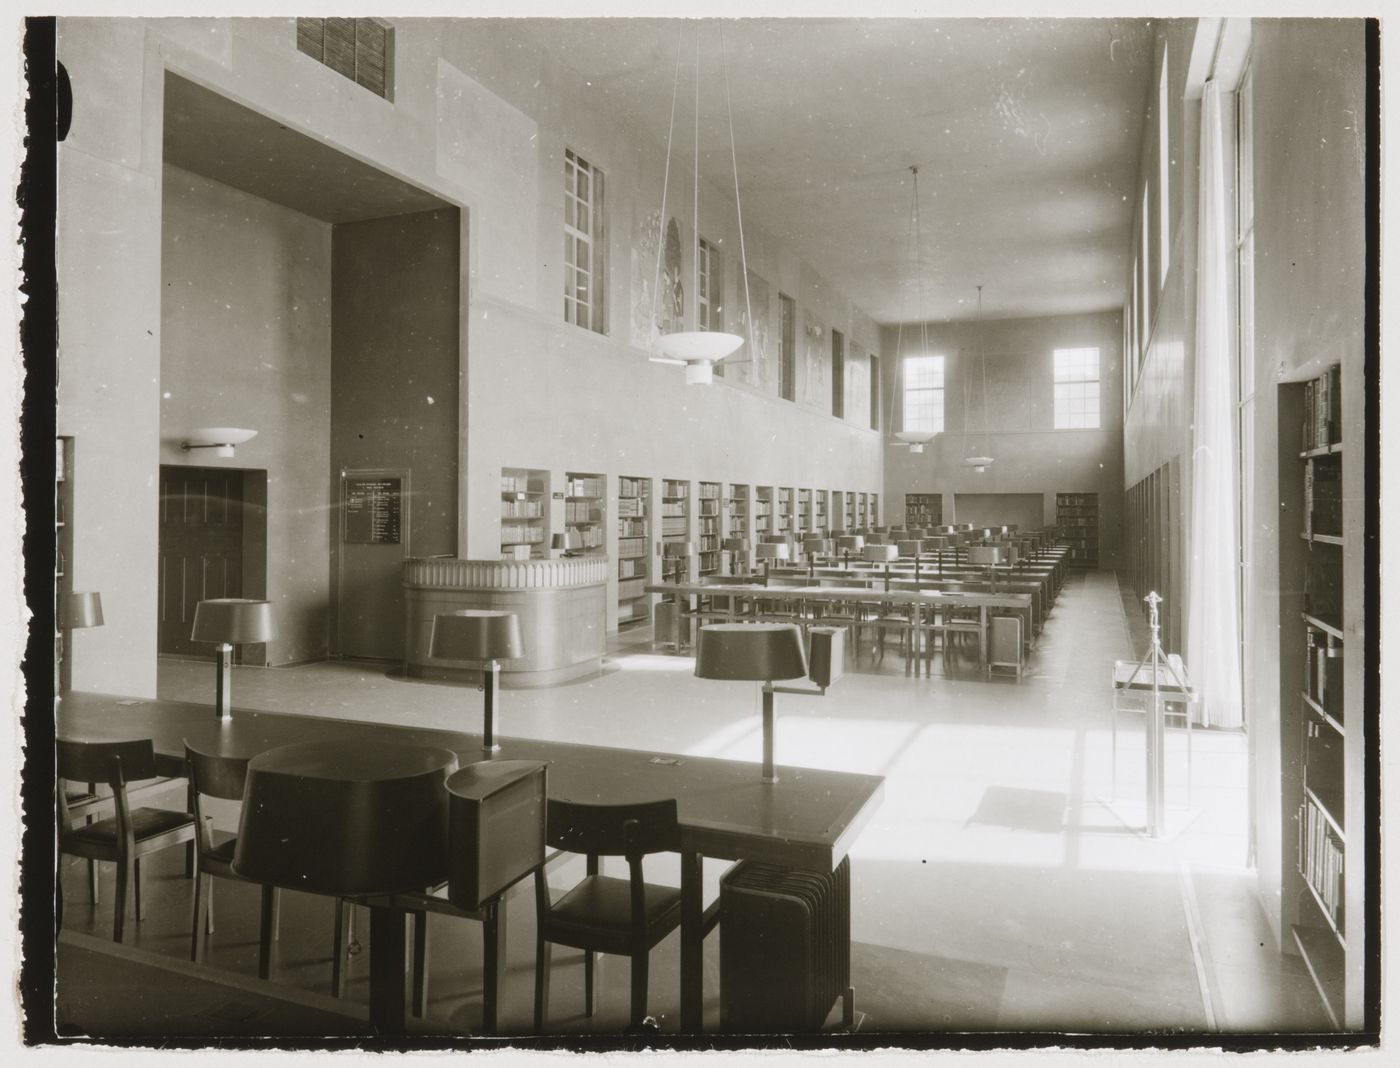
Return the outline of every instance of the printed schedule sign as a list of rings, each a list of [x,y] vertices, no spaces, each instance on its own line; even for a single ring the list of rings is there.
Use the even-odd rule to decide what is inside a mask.
[[[365,478],[347,477],[345,481],[345,543],[399,544],[401,535],[401,479],[389,477]]]

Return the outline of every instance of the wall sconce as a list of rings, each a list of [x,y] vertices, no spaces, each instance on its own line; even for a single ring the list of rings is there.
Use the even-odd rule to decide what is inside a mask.
[[[257,430],[228,427],[209,427],[195,429],[181,444],[181,449],[185,451],[210,448],[215,450],[213,455],[222,458],[233,458],[235,454],[235,447],[246,442],[256,436]]]

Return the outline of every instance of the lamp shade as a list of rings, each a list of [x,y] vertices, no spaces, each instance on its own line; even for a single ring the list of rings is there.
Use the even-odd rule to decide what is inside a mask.
[[[803,550],[809,553],[820,553],[828,551],[828,543],[826,538],[819,536],[808,536],[803,539]]]
[[[516,659],[525,655],[518,616],[510,612],[474,609],[462,609],[455,612],[438,614],[434,618],[429,655],[436,659],[474,661],[483,661]]]
[[[1007,550],[1005,546],[997,545],[983,545],[979,546],[970,546],[968,550],[968,560],[971,565],[991,565],[1005,563],[1007,559]]]
[[[757,555],[759,559],[770,560],[788,560],[790,556],[788,543],[784,541],[778,542],[762,542],[757,547]]]
[[[897,549],[899,556],[906,557],[913,557],[918,555],[922,550],[922,539],[910,539],[906,540],[900,540],[897,544]]]
[[[663,553],[666,558],[687,558],[695,553],[694,544],[688,541],[669,541],[664,543]]]
[[[807,675],[808,665],[800,630],[795,624],[761,623],[757,624],[713,624],[700,627],[694,676],[705,679],[764,681],[800,678]]]
[[[721,360],[735,352],[743,343],[743,338],[738,335],[715,331],[679,331],[659,336],[656,341],[657,349],[666,357],[677,360],[710,362]]]
[[[838,547],[844,551],[859,551],[863,549],[865,544],[863,536],[859,535],[843,535],[837,538]]]
[[[747,538],[737,537],[732,537],[724,539],[723,547],[726,551],[735,552],[747,552],[750,548],[750,543]]]
[[[98,592],[72,592],[67,595],[64,616],[64,624],[70,628],[83,628],[104,625],[100,596]]]
[[[232,598],[202,600],[197,604],[191,637],[193,641],[233,645],[268,641],[275,637],[276,632],[270,602],[265,600]]]
[[[578,531],[570,530],[563,533],[553,534],[551,538],[551,548],[558,550],[572,550],[582,548],[582,538]]]
[[[870,562],[885,563],[895,560],[899,554],[898,547],[892,544],[882,543],[880,544],[871,544],[864,547],[863,552],[865,560]]]

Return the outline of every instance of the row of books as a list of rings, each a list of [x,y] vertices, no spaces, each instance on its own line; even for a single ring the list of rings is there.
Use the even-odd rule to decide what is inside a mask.
[[[670,480],[663,481],[663,496],[674,498],[684,498],[688,496],[688,492],[689,484],[685,482]]]
[[[668,517],[685,516],[686,512],[685,501],[664,501],[661,506],[660,514],[664,517]]]
[[[1342,641],[1334,636],[1309,626],[1306,632],[1307,654],[1305,665],[1305,693],[1325,711],[1340,723],[1343,716],[1344,659]]]
[[[1325,912],[1338,932],[1342,929],[1344,921],[1344,859],[1343,844],[1339,842],[1333,829],[1313,799],[1304,797],[1302,816],[1302,852],[1300,858],[1300,866],[1303,876],[1315,891]]]
[[[706,516],[702,516],[699,521],[699,529],[701,534],[714,533],[719,533],[719,521],[718,517]]]
[[[625,477],[618,477],[618,496],[632,498],[639,497],[645,497],[649,492],[650,485],[649,480]]]
[[[618,560],[618,579],[626,579],[636,577],[646,578],[646,566],[644,561],[638,558],[631,558]]]
[[[1303,435],[1305,451],[1329,446],[1341,442],[1341,411],[1340,364],[1334,364],[1321,376],[1306,383],[1304,391],[1304,420]]]
[[[646,512],[645,503],[643,499],[635,497],[619,497],[617,504],[619,516],[644,516]]]
[[[646,518],[637,518],[619,517],[618,524],[618,533],[621,538],[644,537],[648,534]]]
[[[1316,535],[1341,536],[1343,528],[1342,475],[1339,457],[1328,456],[1309,460],[1306,464],[1304,487],[1305,496],[1303,517],[1305,534],[1310,537]]]
[[[566,486],[566,492],[567,496],[588,497],[601,497],[605,495],[605,479],[600,476],[584,476],[569,479]]]
[[[602,511],[600,507],[587,501],[570,501],[565,504],[565,522],[570,523],[592,523],[601,521]]]
[[[601,527],[596,526],[592,526],[579,531],[582,538],[582,548],[587,549],[597,548],[603,546],[603,535]]]
[[[520,492],[543,492],[543,486],[538,482],[533,482],[528,475],[502,475],[501,492],[515,493]]]
[[[508,500],[502,502],[502,518],[541,518],[543,514],[543,502],[539,500]]]
[[[647,539],[643,537],[629,537],[627,538],[619,538],[617,551],[620,558],[630,558],[645,557],[647,550]]]
[[[716,497],[711,499],[702,499],[700,503],[700,510],[699,514],[702,516],[715,516],[719,514],[719,502]]]
[[[719,547],[717,534],[701,534],[699,545],[701,552],[717,551]]]
[[[686,532],[686,521],[684,517],[667,517],[662,519],[662,536],[683,536]]]
[[[544,541],[544,532],[542,527],[533,524],[503,523],[501,527],[501,542],[506,543],[537,543]]]
[[[699,489],[699,496],[702,500],[713,499],[718,499],[721,495],[721,483],[701,482]]]
[[[643,596],[645,583],[644,578],[636,578],[618,582],[618,600],[626,600]]]
[[[1063,506],[1086,506],[1097,508],[1098,504],[1098,494],[1074,494],[1062,493],[1057,495],[1057,508]]]

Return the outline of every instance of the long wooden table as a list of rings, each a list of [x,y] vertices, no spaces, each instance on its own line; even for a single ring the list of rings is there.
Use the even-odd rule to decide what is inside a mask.
[[[689,598],[693,596],[730,599],[729,619],[740,619],[735,603],[740,598],[761,602],[795,602],[799,604],[851,604],[874,603],[916,608],[913,618],[916,633],[925,630],[925,611],[935,607],[976,607],[979,612],[978,648],[980,669],[986,671],[986,639],[991,608],[1003,608],[1023,613],[1029,624],[1033,607],[1033,596],[1028,593],[943,592],[934,590],[878,590],[863,586],[836,587],[812,585],[788,586],[686,583],[672,583],[645,585],[646,592]],[[915,656],[905,668],[918,676],[922,665],[922,657]]]
[[[515,738],[499,738],[501,751],[486,758],[479,734],[237,709],[229,721],[219,722],[211,705],[74,692],[63,697],[58,710],[58,736],[83,740],[152,739],[161,774],[184,776],[184,741],[211,752],[251,756],[281,745],[306,741],[388,741],[442,747],[456,752],[462,765],[488,759],[546,761],[550,797],[578,801],[621,803],[676,798],[681,832],[681,1029],[688,1034],[703,1031],[703,859],[756,860],[791,868],[828,872],[835,869],[879,804],[884,780],[880,776],[782,766],[779,784],[761,784],[758,763]],[[382,944],[371,943],[371,1018],[382,1033],[400,1033],[405,1025],[403,922],[376,924]],[[504,905],[486,931],[486,1031],[496,1032],[500,987],[504,974],[506,922]]]

